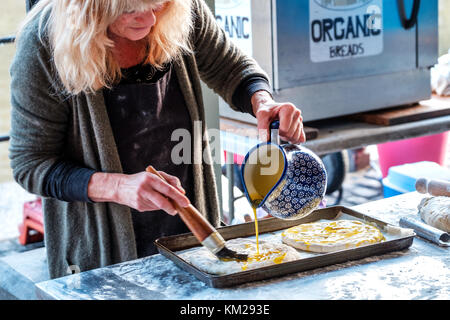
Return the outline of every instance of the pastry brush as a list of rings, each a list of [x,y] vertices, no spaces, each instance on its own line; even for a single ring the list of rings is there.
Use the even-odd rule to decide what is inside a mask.
[[[174,201],[169,198],[168,199],[175,208],[183,221],[202,245],[215,255],[222,260],[231,260],[246,261],[248,257],[246,254],[240,254],[226,247],[225,241],[218,231],[212,226],[192,204],[184,208],[180,206]],[[167,180],[162,176],[151,166],[148,166],[146,171],[156,175],[165,182]]]

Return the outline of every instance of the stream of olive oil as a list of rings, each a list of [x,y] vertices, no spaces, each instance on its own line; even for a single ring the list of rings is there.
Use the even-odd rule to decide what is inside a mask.
[[[251,202],[254,215],[255,230],[256,244],[257,253],[258,257],[260,255],[259,246],[259,234],[258,225],[257,212],[257,208],[258,204],[263,200],[261,199],[256,199]]]
[[[260,256],[259,243],[259,237],[258,222],[256,210],[259,205],[267,194],[271,191],[272,187],[279,181],[283,173],[284,167],[284,155],[279,149],[279,148],[272,145],[268,145],[259,149],[256,159],[253,160],[255,164],[250,164],[246,178],[249,183],[250,188],[247,191],[249,194],[250,203],[254,213],[256,243],[257,255]]]
[[[256,207],[253,207],[254,217],[255,228],[256,242],[257,255],[259,255],[260,254],[259,249],[258,228],[258,222],[257,218]]]

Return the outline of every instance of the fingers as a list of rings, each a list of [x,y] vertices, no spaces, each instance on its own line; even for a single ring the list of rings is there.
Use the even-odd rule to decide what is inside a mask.
[[[147,173],[141,173],[133,176],[139,179],[133,183],[135,183],[134,189],[128,190],[130,194],[131,201],[129,204],[129,206],[134,208],[140,212],[159,210],[163,210],[171,215],[175,215],[177,212],[173,204],[153,186],[156,179],[151,174]]]
[[[259,137],[261,141],[268,141],[270,134],[269,128],[271,121],[272,121],[277,118],[278,110],[279,110],[279,106],[275,105],[274,106],[270,106],[266,108],[260,108],[257,113],[256,115],[257,119],[257,125]]]
[[[156,204],[152,201],[152,194],[148,193],[141,192],[141,193],[137,195],[136,203],[133,207],[140,212],[142,212],[160,210],[161,208]],[[168,213],[172,215],[176,214],[176,210],[174,211],[175,208],[166,207],[167,210],[164,210]]]
[[[305,142],[306,140],[303,124],[300,116],[299,120],[295,121],[291,126],[288,133],[284,136],[282,136],[283,139],[290,142],[290,143],[297,144]]]
[[[283,104],[280,109],[279,113],[280,125],[279,132],[281,136],[287,137],[291,137],[292,134],[295,129],[295,125],[296,123],[295,118],[294,118],[299,111],[294,105],[290,104]]]
[[[127,186],[123,186],[124,192],[127,191],[128,196],[122,203],[130,206],[141,212],[157,210],[163,210],[172,216],[177,214],[175,203],[181,207],[187,207],[190,203],[189,199],[184,195],[185,193],[181,186],[179,179],[173,176],[159,172],[167,181],[162,179],[156,175],[148,172],[143,172],[128,177],[128,182]],[[179,188],[183,190],[182,192]]]
[[[148,195],[148,200],[150,200],[152,204],[153,204],[159,209],[161,209],[171,215],[175,215],[177,214],[177,210],[169,200],[161,194],[157,192],[152,193]]]
[[[288,103],[283,105],[280,109],[279,113],[280,123],[280,135],[283,139],[295,144],[300,143],[305,141],[305,136],[303,128],[303,119],[301,115],[301,111],[292,104]]]
[[[138,196],[136,208],[139,212],[153,211],[158,210],[163,210],[167,213],[171,215],[177,215],[177,210],[173,205],[168,199],[157,192],[148,192],[142,193]]]
[[[280,126],[279,131],[280,135],[283,139],[292,143],[300,143],[306,141],[303,125],[303,119],[300,111],[296,106],[291,103],[276,103],[274,102],[258,109],[256,116],[257,117],[259,136],[262,141],[268,141],[270,122],[278,118],[280,122]]]
[[[172,185],[165,181],[161,179],[157,176],[150,173],[147,174],[150,175],[150,184],[154,191],[156,191],[161,194],[161,195],[171,199],[176,202],[179,206],[183,207],[187,207],[190,203],[189,199],[185,195]]]
[[[177,177],[166,173],[162,171],[158,171],[158,173],[162,175],[167,181],[170,184],[175,187],[181,192],[184,194],[186,194],[186,192],[182,185],[180,181]]]
[[[271,112],[265,110],[258,112],[257,119],[257,125],[259,137],[264,142],[268,140],[269,134],[268,135],[269,131],[270,118]]]
[[[289,129],[289,131],[287,134],[281,135],[282,139],[290,142],[291,143],[298,143],[298,142],[300,138],[300,134],[301,130],[300,131],[301,124],[298,122],[294,122]]]
[[[306,142],[306,135],[304,130],[303,125],[302,125],[300,137],[300,139],[299,143],[303,143]]]

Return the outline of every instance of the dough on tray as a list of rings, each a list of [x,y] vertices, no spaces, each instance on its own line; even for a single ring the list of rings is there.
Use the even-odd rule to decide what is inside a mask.
[[[361,246],[380,242],[386,239],[378,228],[364,222],[352,220],[329,220],[311,223],[302,224],[285,230],[282,234],[282,242],[301,250],[320,253],[337,251]]]
[[[434,227],[446,232],[450,232],[450,197],[442,196],[437,197],[431,197],[422,199],[418,207],[420,216],[426,223]]]
[[[210,274],[219,275],[229,274],[277,264],[284,262],[296,260],[300,258],[300,253],[296,250],[288,246],[281,243],[276,243],[260,240],[259,243],[259,255],[257,255],[256,243],[253,239],[237,238],[226,241],[226,246],[230,249],[239,253],[248,254],[249,257],[247,261],[233,261],[235,260],[224,261],[219,259],[204,247],[189,251],[179,254],[180,257],[201,270]]]

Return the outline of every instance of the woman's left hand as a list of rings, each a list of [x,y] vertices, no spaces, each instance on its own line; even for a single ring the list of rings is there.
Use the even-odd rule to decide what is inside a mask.
[[[303,127],[303,119],[301,115],[301,111],[294,105],[291,103],[281,103],[275,102],[267,91],[257,91],[253,95],[251,100],[254,114],[256,117],[260,139],[267,142],[269,135],[269,127],[271,122],[279,118],[280,124],[279,132],[281,139],[294,144],[298,144],[306,141],[306,138]]]

